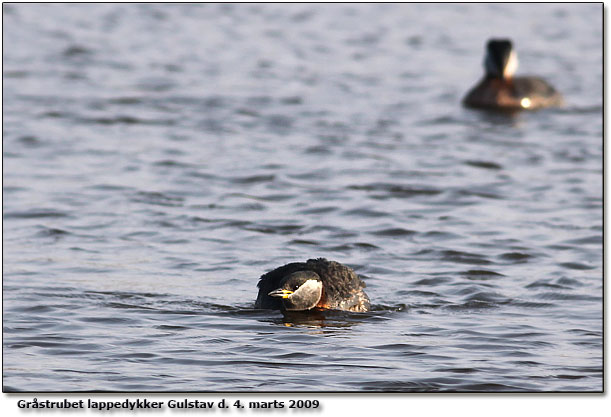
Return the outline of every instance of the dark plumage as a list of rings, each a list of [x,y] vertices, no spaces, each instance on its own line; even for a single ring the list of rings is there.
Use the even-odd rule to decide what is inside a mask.
[[[490,39],[487,45],[487,51],[486,60],[484,64],[488,73],[498,77],[502,77],[504,68],[508,65],[513,49],[513,46],[510,40],[500,40]]]
[[[291,310],[328,309],[360,312],[369,311],[370,303],[368,296],[363,290],[365,284],[352,269],[337,262],[319,258],[301,262],[292,263],[282,266],[262,275],[258,284],[259,292],[254,308],[268,309]]]
[[[514,77],[514,73],[517,68],[517,56],[510,40],[500,39],[492,39],[487,44],[484,65],[486,72],[485,77],[474,87],[468,93],[463,100],[463,104],[468,107],[489,109],[512,110],[530,110],[548,107],[560,106],[563,102],[562,96],[549,84],[541,78],[532,76]]]

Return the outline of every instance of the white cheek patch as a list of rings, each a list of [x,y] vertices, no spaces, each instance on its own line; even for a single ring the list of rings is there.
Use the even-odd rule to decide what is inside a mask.
[[[511,77],[515,74],[516,70],[517,70],[518,64],[517,54],[512,50],[509,57],[508,61],[504,69],[503,73],[504,77]]]
[[[312,279],[310,279],[306,281],[294,292],[294,295],[298,295],[301,293],[314,292],[322,289],[322,283],[319,281]]]

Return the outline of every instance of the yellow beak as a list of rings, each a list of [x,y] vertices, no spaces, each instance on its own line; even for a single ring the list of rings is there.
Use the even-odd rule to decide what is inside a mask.
[[[293,295],[293,291],[282,289],[276,289],[276,290],[269,292],[268,295],[273,297],[277,297],[285,299],[289,297],[292,293]]]

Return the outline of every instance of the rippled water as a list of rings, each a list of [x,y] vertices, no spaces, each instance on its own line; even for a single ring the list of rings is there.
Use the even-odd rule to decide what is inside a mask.
[[[71,5],[4,4],[3,211],[4,390],[220,391],[224,390],[301,391],[600,391],[602,387],[602,4],[392,4]],[[322,256],[350,265],[365,279],[373,312],[290,316],[253,309],[258,276],[280,264]],[[509,116],[462,109],[459,99],[481,76],[484,44],[489,36],[512,36],[521,61],[519,72],[541,74],[566,95],[566,108]]]

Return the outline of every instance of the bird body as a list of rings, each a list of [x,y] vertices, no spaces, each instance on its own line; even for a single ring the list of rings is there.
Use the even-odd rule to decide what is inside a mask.
[[[556,107],[561,105],[563,100],[559,93],[548,83],[543,79],[536,77],[529,76],[527,77],[517,77],[509,79],[486,77],[479,82],[467,95],[463,101],[466,106],[475,108],[503,109],[508,110],[523,110],[527,109],[531,110],[549,107]]]
[[[324,309],[360,312],[369,311],[370,303],[368,296],[363,290],[365,284],[352,269],[337,262],[321,258],[300,262],[290,263],[275,269],[261,276],[258,286],[259,292],[254,308],[298,311],[316,309]]]

